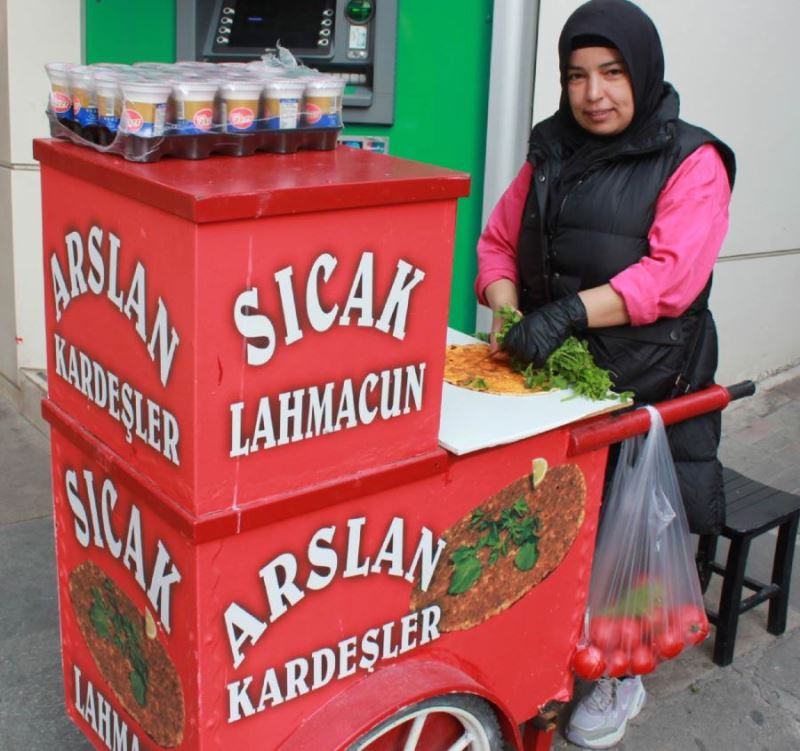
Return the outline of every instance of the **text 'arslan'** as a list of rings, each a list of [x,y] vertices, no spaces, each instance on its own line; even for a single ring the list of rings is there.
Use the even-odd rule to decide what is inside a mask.
[[[66,260],[66,274],[57,253],[50,253],[50,268],[56,321],[59,321],[73,300],[89,293],[104,297],[133,324],[137,334],[145,345],[151,361],[158,362],[160,380],[163,386],[167,385],[173,361],[180,339],[176,329],[171,325],[166,305],[159,295],[154,305],[147,294],[147,274],[144,264],[137,262],[129,276],[120,281],[120,239],[111,232],[106,233],[101,227],[94,225],[90,229],[85,240],[78,230],[65,234]]]
[[[404,557],[406,546],[406,526],[403,517],[393,517],[380,545],[374,556],[366,555],[362,544],[362,530],[367,521],[365,516],[348,519],[346,532],[338,531],[336,524],[318,529],[309,540],[305,553],[309,571],[304,581],[300,581],[298,561],[295,555],[288,552],[280,554],[264,565],[258,573],[263,585],[266,608],[262,615],[253,614],[235,602],[231,602],[224,614],[225,625],[233,660],[233,667],[237,669],[245,659],[244,649],[257,643],[271,623],[284,616],[311,592],[325,590],[339,576],[343,579],[357,578],[380,574],[401,578],[410,583],[418,581],[422,591],[427,591],[446,541],[435,537],[430,529],[422,527],[413,553],[407,561]]]
[[[291,552],[280,553],[257,571],[264,591],[264,608],[253,612],[232,601],[223,614],[234,670],[246,661],[247,652],[259,642],[272,623],[286,615],[309,594],[326,589],[338,578],[345,580],[383,574],[417,584],[423,592],[428,588],[447,541],[421,526],[415,546],[409,546],[407,522],[397,515],[390,520],[378,549],[366,546],[362,533],[367,523],[366,517],[348,518],[345,530],[333,525],[320,528],[312,535],[300,560]],[[320,689],[332,681],[341,680],[360,672],[372,672],[376,665],[439,639],[440,606],[434,604],[418,611],[414,611],[293,658],[236,678],[227,684],[228,700],[228,723],[234,723]]]

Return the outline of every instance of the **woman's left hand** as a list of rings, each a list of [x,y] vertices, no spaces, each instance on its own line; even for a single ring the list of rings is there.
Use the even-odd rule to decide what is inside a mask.
[[[527,315],[511,327],[504,337],[503,348],[516,358],[537,367],[542,367],[549,356],[570,336],[586,328],[588,324],[586,307],[578,295],[574,294],[547,304]]]

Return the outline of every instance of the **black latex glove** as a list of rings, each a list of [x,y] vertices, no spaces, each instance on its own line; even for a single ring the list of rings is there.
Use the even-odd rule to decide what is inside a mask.
[[[549,356],[569,337],[587,327],[587,313],[583,303],[576,293],[550,303],[527,315],[511,327],[503,339],[502,347],[516,358],[527,363],[531,363],[537,368],[542,367]]]

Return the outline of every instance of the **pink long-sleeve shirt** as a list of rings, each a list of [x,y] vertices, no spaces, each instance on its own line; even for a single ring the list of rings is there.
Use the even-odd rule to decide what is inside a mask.
[[[657,199],[653,223],[648,234],[650,253],[609,280],[612,287],[623,299],[632,325],[643,325],[664,317],[677,317],[685,311],[707,283],[728,228],[728,209],[731,191],[726,170],[716,149],[711,145],[703,145],[686,158],[670,178]],[[518,284],[517,243],[526,199],[534,168],[526,162],[494,208],[477,245],[478,271],[475,287],[479,300],[485,304],[484,290],[492,282],[504,278]]]

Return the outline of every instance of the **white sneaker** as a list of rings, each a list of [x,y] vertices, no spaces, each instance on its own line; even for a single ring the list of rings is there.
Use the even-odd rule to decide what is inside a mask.
[[[618,680],[614,678],[600,680],[589,694],[580,701],[573,712],[567,727],[566,736],[571,743],[590,749],[604,749],[612,747],[621,741],[625,733],[628,721],[638,715],[646,700],[646,694],[640,676]]]

